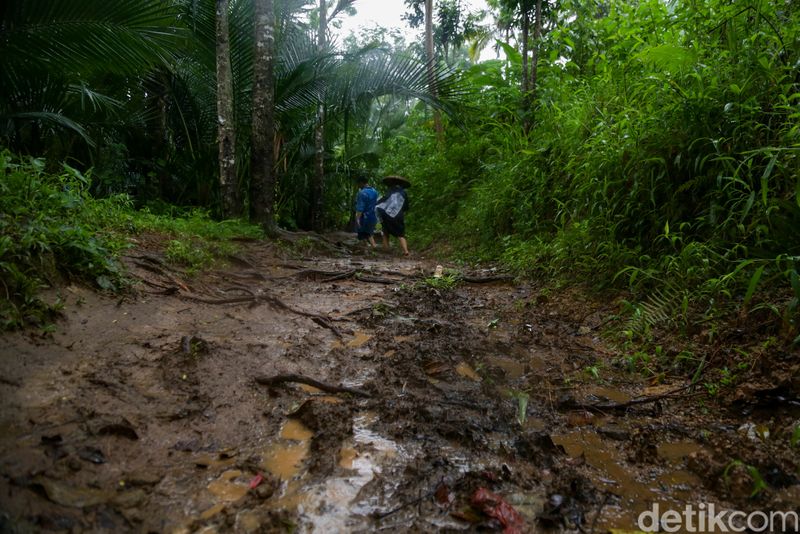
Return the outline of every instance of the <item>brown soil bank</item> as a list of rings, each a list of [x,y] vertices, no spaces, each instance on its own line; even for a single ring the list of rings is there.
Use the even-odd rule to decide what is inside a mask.
[[[233,267],[192,279],[168,268],[154,252],[136,251],[125,260],[140,283],[134,295],[111,298],[74,285],[61,290],[68,311],[52,333],[22,332],[0,337],[0,532],[438,532],[499,530],[506,532],[614,532],[638,530],[637,517],[655,507],[680,513],[680,531],[689,531],[685,511],[745,512],[796,511],[800,506],[800,413],[797,352],[767,347],[739,377],[692,386],[689,379],[718,353],[694,354],[699,363],[648,378],[628,370],[646,358],[617,348],[599,334],[619,310],[613,305],[589,301],[573,292],[549,296],[490,271],[465,273],[463,281],[432,277],[437,263],[383,254],[284,259],[267,245],[251,244]],[[737,515],[749,519],[756,531],[762,516]],[[772,531],[797,532],[791,522]]]

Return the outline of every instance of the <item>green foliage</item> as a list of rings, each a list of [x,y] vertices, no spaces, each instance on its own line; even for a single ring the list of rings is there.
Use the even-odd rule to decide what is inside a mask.
[[[601,379],[600,366],[596,364],[597,365],[587,366],[584,370],[585,374],[589,377],[593,379],[598,381]]]
[[[426,277],[421,281],[421,284],[427,287],[439,290],[451,290],[458,286],[461,280],[459,273],[455,272],[448,272],[439,277],[434,276]]]
[[[723,479],[726,485],[730,485],[731,472],[735,469],[743,469],[751,480],[753,485],[752,492],[750,496],[752,498],[757,496],[769,487],[757,467],[745,463],[739,460],[733,460],[728,464],[723,472]]]
[[[542,39],[535,106],[526,110],[519,90],[519,53],[504,43],[509,60],[489,61],[464,71],[463,76],[474,88],[464,109],[463,128],[448,127],[444,143],[431,134],[429,115],[416,114],[403,134],[385,143],[384,168],[410,177],[426,210],[420,222],[409,212],[411,237],[423,240],[445,234],[471,255],[500,260],[516,272],[551,280],[586,281],[599,288],[614,286],[631,290],[628,330],[644,340],[655,327],[688,328],[730,313],[747,313],[767,306],[776,315],[786,339],[799,342],[798,313],[800,290],[795,264],[800,254],[800,131],[797,106],[800,102],[796,67],[800,51],[800,14],[781,2],[748,1],[732,4],[710,0],[688,3],[609,1],[601,6],[566,0],[550,16],[555,27]],[[530,132],[523,131],[524,118],[533,118]]]
[[[264,236],[260,228],[237,221],[212,222],[207,212],[197,209],[186,212],[172,208],[161,216],[149,210],[134,211],[130,200],[125,194],[96,200],[89,193],[91,173],[83,174],[65,164],[60,172],[48,172],[43,159],[17,158],[5,150],[0,157],[0,329],[6,329],[44,323],[60,309],[61,303],[47,303],[40,297],[42,288],[57,286],[67,280],[82,281],[103,290],[116,291],[126,286],[124,274],[115,258],[128,244],[128,235],[146,231],[164,234],[172,238],[165,250],[167,258],[193,272],[211,265],[216,259],[234,253],[233,238],[259,239]]]
[[[137,231],[154,231],[176,236],[182,236],[201,240],[222,242],[236,238],[259,239],[264,237],[263,230],[256,226],[237,220],[212,221],[208,211],[196,208],[188,209],[177,208],[172,206],[166,206],[160,209],[161,213],[155,213],[150,209],[144,209],[133,214],[133,223]]]
[[[214,256],[212,252],[198,242],[194,241],[170,240],[165,252],[166,258],[173,263],[187,267],[188,272],[193,273],[212,264]]]
[[[66,164],[60,173],[46,173],[44,161],[36,159],[17,159],[7,151],[0,153],[0,273],[4,292],[0,297],[0,329],[19,327],[27,323],[40,323],[56,311],[38,296],[43,287],[54,285],[65,277],[83,280],[102,289],[118,289],[123,283],[119,266],[113,260],[113,254],[123,246],[122,242],[106,232],[108,228],[125,223],[120,215],[129,209],[128,199],[121,197],[95,201],[87,193],[89,179]]]
[[[235,239],[260,239],[264,237],[263,231],[260,227],[237,220],[213,221],[207,211],[196,209],[185,210],[173,207],[161,206],[162,214],[156,214],[147,209],[132,213],[132,230],[136,232],[148,231],[161,233],[171,237],[164,251],[167,259],[171,262],[184,268],[188,274],[194,274],[210,267],[236,252],[236,247],[230,240]]]
[[[726,366],[719,369],[714,370],[712,377],[705,382],[705,386],[711,395],[716,395],[721,389],[730,387],[738,382],[740,377],[740,373],[748,369],[748,365],[744,363],[740,363],[735,369],[730,369]]]
[[[516,401],[516,421],[521,426],[525,424],[527,417],[527,409],[530,397],[527,392],[511,389],[506,392],[512,400]]]

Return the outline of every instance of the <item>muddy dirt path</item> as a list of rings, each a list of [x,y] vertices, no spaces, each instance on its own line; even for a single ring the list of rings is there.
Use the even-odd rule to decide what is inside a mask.
[[[800,408],[795,401],[767,402],[749,390],[743,405],[712,400],[680,374],[654,383],[624,370],[622,353],[599,335],[619,308],[570,294],[552,296],[530,286],[505,281],[493,271],[470,272],[456,287],[433,279],[437,261],[376,254],[286,255],[287,250],[250,242],[231,267],[196,278],[183,277],[146,248],[132,251],[125,261],[139,281],[135,295],[112,299],[75,285],[62,289],[66,313],[51,334],[17,333],[0,337],[0,532],[419,532],[497,529],[507,532],[599,532],[636,529],[638,513],[653,508],[683,510],[686,504],[711,503],[723,510],[797,510],[800,506],[797,451],[791,436],[800,418]]]

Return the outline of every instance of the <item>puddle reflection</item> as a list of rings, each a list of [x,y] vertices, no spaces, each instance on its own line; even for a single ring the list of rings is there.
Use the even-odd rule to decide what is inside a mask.
[[[300,532],[339,532],[356,530],[366,525],[366,517],[379,503],[370,498],[366,502],[358,500],[360,491],[379,474],[383,471],[385,465],[401,456],[405,456],[394,441],[384,438],[369,428],[375,421],[377,416],[372,413],[366,413],[353,419],[353,437],[341,445],[338,464],[345,472],[339,477],[331,477],[319,483],[308,485],[303,483],[301,469],[288,469],[293,480],[286,485],[282,496],[271,503],[275,509],[293,509],[301,519]],[[308,442],[301,441],[294,446],[306,446],[304,453],[308,453]],[[277,459],[273,462],[277,468],[282,463]],[[283,464],[292,462],[290,458],[284,458]],[[287,451],[285,446],[281,451]]]

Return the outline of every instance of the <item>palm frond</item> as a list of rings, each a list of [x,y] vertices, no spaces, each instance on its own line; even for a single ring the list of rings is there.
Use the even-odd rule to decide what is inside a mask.
[[[35,69],[64,72],[84,72],[97,71],[130,74],[138,73],[144,67],[172,59],[170,51],[182,34],[178,26],[178,12],[174,5],[157,0],[83,0],[79,2],[44,0],[26,0],[12,4],[7,10],[4,22],[5,37],[0,43],[0,53],[6,68],[29,71]]]
[[[100,112],[108,114],[115,113],[123,109],[123,103],[119,100],[107,95],[98,92],[94,90],[85,83],[73,84],[68,86],[67,93],[78,98],[81,109],[89,112],[96,113]]]
[[[56,130],[65,129],[73,132],[83,139],[89,146],[95,146],[94,142],[88,134],[83,126],[60,113],[43,111],[37,112],[25,112],[9,115],[8,118],[13,120],[18,119],[30,122],[34,122],[38,123],[40,128],[44,129],[51,128]]]

